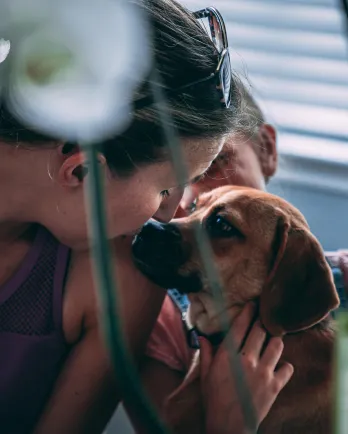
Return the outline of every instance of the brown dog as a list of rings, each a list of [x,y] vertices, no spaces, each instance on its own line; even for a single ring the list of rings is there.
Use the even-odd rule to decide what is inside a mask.
[[[204,225],[211,242],[215,263],[224,287],[225,310],[231,323],[247,301],[258,300],[260,318],[267,331],[274,336],[284,336],[283,359],[294,365],[295,372],[288,385],[283,389],[268,415],[261,425],[258,432],[265,434],[331,434],[331,372],[334,335],[333,322],[327,314],[339,304],[332,276],[319,243],[311,233],[303,215],[286,201],[269,194],[252,189],[227,186],[217,189],[200,197],[195,211],[188,217],[176,220],[169,224],[150,222],[144,226],[133,245],[134,258],[140,269],[155,282],[167,288],[174,287],[189,294],[190,299],[189,322],[204,334],[211,335],[221,331],[221,312],[217,308],[204,275],[192,228],[195,222]],[[167,407],[169,418],[179,433],[204,433],[199,380],[199,357],[198,355],[183,385],[169,400]]]

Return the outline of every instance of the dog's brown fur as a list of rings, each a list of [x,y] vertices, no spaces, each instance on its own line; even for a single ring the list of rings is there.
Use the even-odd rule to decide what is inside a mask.
[[[294,365],[294,374],[288,385],[283,389],[268,415],[261,425],[258,432],[264,434],[331,434],[331,377],[334,331],[334,325],[328,314],[339,302],[330,271],[319,243],[311,233],[305,219],[299,211],[282,199],[266,193],[246,188],[222,187],[200,197],[196,211],[192,215],[173,222],[181,233],[184,242],[192,248],[190,259],[177,271],[182,275],[201,269],[199,254],[195,247],[192,224],[198,222],[203,224],[212,213],[218,212],[242,233],[243,237],[219,238],[211,240],[215,263],[222,279],[228,315],[231,322],[249,300],[258,300],[260,317],[264,326],[271,335],[284,337],[283,359]],[[180,389],[167,401],[167,415],[179,433],[203,433],[203,411],[200,398],[199,356]],[[221,313],[217,312],[207,282],[203,282],[203,291],[190,295],[191,305],[189,316],[190,322],[203,332],[209,334],[219,331]]]

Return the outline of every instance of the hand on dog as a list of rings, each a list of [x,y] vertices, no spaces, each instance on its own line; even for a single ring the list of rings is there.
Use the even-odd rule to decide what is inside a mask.
[[[249,328],[255,312],[254,306],[250,303],[243,310],[233,324],[231,331],[232,337],[237,348],[239,348],[242,366],[244,369],[245,377],[250,389],[257,418],[258,424],[265,418],[278,395],[290,379],[293,373],[293,366],[287,363],[278,364],[283,350],[283,343],[281,338],[271,338],[264,349],[266,334],[259,321],[256,321],[245,340]],[[238,397],[236,393],[230,367],[229,355],[225,345],[221,345],[214,356],[212,346],[207,340],[201,339],[201,374],[204,400],[206,411],[206,434],[229,434],[234,433],[238,434],[247,433],[240,406]]]

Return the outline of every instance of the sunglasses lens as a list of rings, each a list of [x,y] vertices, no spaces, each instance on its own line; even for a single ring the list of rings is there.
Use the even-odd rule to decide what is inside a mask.
[[[227,52],[226,51],[225,55],[220,71],[220,81],[224,97],[224,101],[226,105],[227,109],[230,105],[231,99],[231,92],[232,74],[229,53]]]
[[[232,73],[229,53],[228,52],[228,44],[226,31],[223,19],[218,11],[213,8],[206,8],[208,9],[201,10],[194,13],[194,17],[199,20],[200,23],[207,32],[216,48],[219,55],[219,61],[217,70],[213,77],[218,77],[218,88],[222,93],[221,102],[228,108],[231,102],[231,97]]]
[[[224,40],[222,32],[222,29],[220,24],[215,16],[216,15],[211,14],[209,18],[211,34],[212,34],[212,39],[219,53],[221,53],[225,47]]]

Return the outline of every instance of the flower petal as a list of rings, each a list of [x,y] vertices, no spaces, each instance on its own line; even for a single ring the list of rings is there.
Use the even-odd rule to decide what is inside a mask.
[[[26,125],[59,139],[88,142],[100,141],[126,128],[131,120],[131,108],[129,104],[117,102],[130,100],[130,94],[120,94],[115,99],[113,89],[102,83],[96,83],[92,85],[65,86],[63,90],[56,85],[46,89],[44,93],[37,93],[34,87],[22,87],[15,92],[10,93],[8,101],[9,107],[14,116]]]
[[[11,44],[9,40],[1,39],[0,40],[0,63],[4,62],[8,55],[10,51]]]
[[[11,8],[11,21],[8,26],[15,42],[15,48],[12,52],[10,72],[8,76],[9,85],[6,94],[9,108],[14,115],[25,124],[60,139],[84,141],[99,141],[123,130],[131,120],[131,110],[130,105],[135,87],[149,69],[151,60],[147,37],[148,33],[147,24],[139,9],[125,1],[103,0],[61,0],[50,4],[51,8],[43,7],[36,23],[35,18],[31,13],[27,23],[21,10],[15,17],[16,7]],[[42,0],[25,0],[37,6]],[[12,0],[17,8],[24,0]]]
[[[148,25],[143,12],[135,5],[127,1],[103,0],[73,0],[61,0],[57,5],[57,9],[54,15],[54,21],[66,32],[72,47],[95,74],[101,78],[106,79],[114,78],[121,74],[127,74],[131,79],[135,78],[136,81],[148,71],[151,60],[150,49],[148,43],[148,36],[149,32]]]

